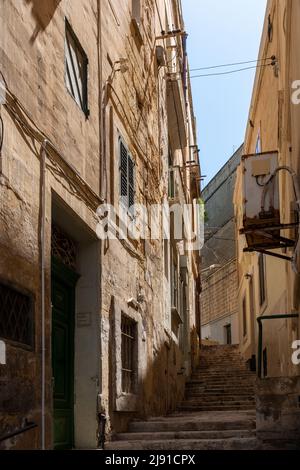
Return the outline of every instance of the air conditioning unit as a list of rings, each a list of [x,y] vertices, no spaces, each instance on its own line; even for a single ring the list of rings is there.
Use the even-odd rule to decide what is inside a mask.
[[[243,229],[241,232],[245,234],[247,242],[249,248],[271,249],[281,247],[280,234],[280,214],[278,178],[275,171],[278,167],[278,152],[270,152],[265,153],[242,156],[243,185]]]

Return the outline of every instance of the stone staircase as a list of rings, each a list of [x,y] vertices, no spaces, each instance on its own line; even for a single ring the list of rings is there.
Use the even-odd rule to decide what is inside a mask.
[[[186,386],[185,401],[179,406],[180,411],[220,411],[255,410],[255,397],[254,386],[256,378],[255,374],[249,371],[246,366],[239,353],[237,346],[210,346],[202,349],[202,353],[200,361],[200,365]]]
[[[115,435],[113,441],[106,444],[106,449],[117,450],[230,450],[242,450],[259,448],[256,435],[255,393],[254,391],[255,375],[249,371],[240,356],[237,346],[213,346],[203,348],[199,367],[187,383],[184,399],[176,412],[166,417],[153,418],[146,421],[133,421],[129,426],[128,432]]]

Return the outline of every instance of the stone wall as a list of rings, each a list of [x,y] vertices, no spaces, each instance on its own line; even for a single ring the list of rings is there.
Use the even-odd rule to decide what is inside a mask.
[[[234,324],[237,311],[237,281],[236,260],[234,259],[217,270],[212,274],[202,280],[201,307],[201,319],[202,331],[204,331],[207,326],[211,331],[214,323],[222,321],[223,318],[226,324],[231,322],[236,330],[236,325]],[[218,340],[214,335],[209,339]],[[223,322],[219,329],[224,330]],[[204,339],[206,337],[204,333],[203,335]],[[219,334],[218,341],[220,338]]]
[[[4,126],[4,137],[1,157],[0,172],[0,279],[31,293],[34,298],[34,347],[26,349],[7,340],[7,364],[0,366],[0,435],[18,429],[26,418],[37,423],[38,428],[5,443],[5,447],[40,448],[42,429],[41,404],[42,377],[41,308],[45,305],[46,376],[45,409],[45,447],[53,448],[53,396],[51,330],[51,225],[56,223],[75,241],[77,248],[76,271],[81,275],[76,287],[75,324],[75,406],[75,447],[93,448],[97,446],[98,413],[103,412],[107,417],[107,435],[125,429],[129,420],[135,417],[162,414],[174,409],[182,397],[191,362],[190,331],[196,323],[198,262],[197,253],[187,253],[188,295],[186,330],[182,343],[171,329],[170,275],[164,268],[164,244],[162,238],[140,242],[118,240],[98,241],[96,208],[103,202],[119,204],[119,136],[124,140],[135,162],[136,188],[136,201],[147,206],[167,200],[169,143],[168,134],[171,118],[168,114],[165,68],[159,68],[156,59],[156,44],[166,45],[166,40],[156,40],[167,22],[182,27],[178,2],[158,1],[146,0],[139,25],[132,21],[131,1],[78,1],[54,0],[43,2],[32,0],[27,2],[5,1],[0,12],[0,68],[9,89],[8,101],[0,110]],[[134,304],[138,324],[139,372],[136,405],[131,411],[117,410],[115,399],[120,378],[114,374],[114,366],[120,362],[120,348],[114,348],[120,332],[116,332],[116,305],[122,305],[122,312],[130,315]],[[88,58],[88,92],[89,114],[88,119],[67,90],[65,84],[65,18],[69,22]],[[189,139],[183,152],[173,147],[174,163],[182,165],[190,145],[194,145],[193,112],[190,104],[187,112],[182,102],[183,109],[189,116]],[[41,262],[43,252],[45,259],[45,297],[41,298]],[[48,145],[45,158],[46,171],[43,171],[41,145],[45,137],[55,146]],[[186,180],[190,194],[199,191],[188,173]],[[45,222],[44,253],[41,244],[41,220]],[[40,200],[45,189],[45,210]],[[185,119],[180,125],[187,132]],[[181,51],[180,38],[175,41]]]
[[[280,441],[280,445],[283,446],[285,441],[292,446],[296,444],[300,449],[300,409],[299,405],[300,393],[300,378],[282,377],[280,378],[274,378],[259,380],[257,382],[257,434],[258,438],[267,441],[272,441],[276,440]]]

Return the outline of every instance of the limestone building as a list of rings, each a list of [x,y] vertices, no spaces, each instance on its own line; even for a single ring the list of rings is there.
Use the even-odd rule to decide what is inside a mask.
[[[296,45],[299,40],[300,3],[292,0],[269,0],[267,8],[258,61],[263,65],[257,69],[244,145],[244,154],[238,173],[234,197],[238,246],[239,317],[240,323],[240,347],[245,359],[249,360],[258,373],[257,403],[258,431],[263,435],[294,439],[298,437],[299,423],[299,363],[293,356],[295,352],[295,341],[300,339],[299,300],[299,265],[297,236],[299,214],[297,188],[299,177],[299,129],[300,109],[295,98],[300,71],[300,63]],[[251,221],[261,227],[247,225],[248,189],[253,191],[252,201],[256,200],[255,194],[261,194],[257,216]],[[250,189],[251,179],[256,178],[256,189]],[[275,163],[272,171],[269,163],[265,166],[266,159]],[[280,216],[273,217],[275,208]],[[269,186],[274,181],[273,190]]]
[[[202,285],[201,300],[201,337],[205,340],[211,340],[223,344],[239,344],[238,299],[238,289],[236,259],[236,239],[233,200],[233,194],[236,178],[236,169],[240,162],[243,149],[242,145],[206,186],[201,193],[205,206],[205,242],[201,252],[201,281]]]
[[[187,249],[186,237],[176,238],[171,227],[164,227],[160,218],[155,238],[151,233],[152,223],[148,223],[145,237],[99,238],[99,224],[105,215],[101,209],[106,203],[118,208],[120,200],[133,225],[137,215],[129,211],[134,203],[150,209],[154,205],[187,204],[199,199],[200,173],[186,47],[186,38],[180,0],[85,0],[71,1],[3,0],[0,11],[0,319],[0,437],[3,448],[95,448],[113,433],[124,429],[133,418],[166,413],[174,408],[183,395],[185,379],[190,374],[199,323],[199,251]]]

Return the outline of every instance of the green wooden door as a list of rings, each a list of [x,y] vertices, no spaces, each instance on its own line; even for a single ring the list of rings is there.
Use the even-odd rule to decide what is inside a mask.
[[[52,262],[52,278],[51,282],[52,292],[52,365],[53,385],[54,449],[72,449],[74,442],[74,333],[75,303],[75,287],[78,275],[53,259]]]

